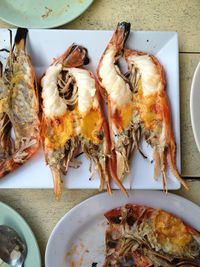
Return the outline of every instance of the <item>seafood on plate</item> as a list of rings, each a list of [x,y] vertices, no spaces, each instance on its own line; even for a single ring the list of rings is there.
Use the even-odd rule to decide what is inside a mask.
[[[90,160],[90,170],[92,170],[92,164],[94,164],[94,171],[99,171],[100,175],[100,191],[106,185],[108,193],[111,193],[110,180],[110,165],[109,161],[110,155],[110,143],[108,131],[105,118],[101,107],[99,89],[99,84],[92,73],[85,69],[81,68],[85,63],[88,63],[87,50],[79,45],[72,45],[63,55],[53,62],[53,63],[46,71],[41,80],[43,108],[42,125],[42,137],[46,160],[52,172],[54,184],[54,190],[56,198],[59,199],[61,195],[61,190],[62,174],[66,174],[69,166],[72,163],[80,145],[87,158]],[[114,177],[115,181],[122,189],[125,193],[125,190],[120,181]]]
[[[177,170],[175,159],[176,146],[172,126],[169,101],[166,92],[166,80],[163,66],[160,63],[155,56],[146,53],[133,50],[125,49],[124,55],[128,65],[132,90],[133,94],[132,104],[133,118],[132,116],[133,123],[133,127],[136,132],[140,129],[141,134],[145,139],[148,144],[150,144],[153,149],[154,169],[154,177],[157,178],[161,171],[163,182],[163,187],[167,192],[167,182],[166,171],[167,161],[168,161],[174,175],[184,187],[188,189],[188,185],[186,183],[180,176]]]
[[[195,230],[186,224],[180,219],[169,213],[160,209],[155,209],[144,206],[131,204],[127,204],[127,205],[114,209],[104,214],[108,222],[105,239],[106,245],[106,257],[103,267],[117,267],[121,266],[138,267],[173,267],[178,266],[185,267],[200,266],[200,233]]]
[[[4,71],[1,63],[0,80],[0,178],[11,172],[23,164],[38,150],[40,141],[40,132],[39,109],[38,96],[35,72],[31,64],[30,58],[27,54],[25,48],[26,37],[28,32],[28,29],[18,28],[16,33],[14,49],[12,47],[12,35],[10,31],[11,44],[10,47],[10,53]]]
[[[128,160],[136,144],[136,133],[133,127],[133,102],[132,104],[133,96],[130,81],[124,76],[119,67],[118,62],[123,55],[124,46],[130,31],[130,23],[123,22],[119,23],[110,41],[101,58],[97,68],[97,76],[102,88],[101,92],[107,102],[108,110],[108,116],[110,135],[112,146],[112,170],[117,169],[117,174],[121,181],[129,171],[129,165]]]

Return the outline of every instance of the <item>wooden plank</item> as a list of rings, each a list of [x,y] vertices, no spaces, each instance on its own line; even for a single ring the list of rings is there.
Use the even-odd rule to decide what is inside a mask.
[[[0,20],[0,28],[14,28],[16,27],[12,25],[7,23],[2,20]]]
[[[180,47],[180,51],[188,52],[189,51],[200,51],[199,42],[200,44],[200,4],[199,0],[170,0],[166,1],[150,0],[145,0],[141,1],[135,0],[118,0],[112,1],[102,0],[94,1],[94,2],[90,8],[77,20],[64,26],[64,28],[79,29],[114,29],[116,25],[119,21],[129,21],[132,25],[132,30],[163,31],[177,31],[179,35]]]
[[[181,146],[182,154],[181,152],[182,158],[182,176],[187,177],[200,177],[200,154],[197,149],[193,134],[191,123],[190,110],[190,97],[191,85],[194,72],[197,65],[200,60],[200,54],[180,54],[180,87],[181,97],[180,101],[181,105]]]
[[[179,35],[180,47],[180,51],[189,52],[200,52],[200,9],[200,4],[199,0],[170,0],[166,1],[150,0],[145,0],[141,1],[135,0],[117,0],[113,1],[103,0],[96,0],[85,13],[83,13],[80,17],[68,24],[62,26],[62,28],[77,29],[107,29],[113,30],[119,21],[129,21],[132,25],[132,30],[177,31]],[[6,28],[11,27],[9,24],[0,21],[0,27]]]

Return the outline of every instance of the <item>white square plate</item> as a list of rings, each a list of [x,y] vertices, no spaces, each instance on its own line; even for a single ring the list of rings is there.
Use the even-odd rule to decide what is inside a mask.
[[[72,43],[80,44],[87,48],[91,61],[87,68],[95,72],[96,67],[101,56],[106,46],[110,39],[113,32],[109,31],[66,30],[29,30],[27,42],[27,49],[31,56],[33,65],[39,78],[45,70],[52,62],[53,58],[60,56]],[[167,93],[169,97],[171,109],[173,126],[177,147],[176,162],[179,172],[181,168],[180,153],[180,122],[179,99],[179,73],[178,50],[178,37],[176,32],[131,32],[127,42],[127,47],[148,52],[156,56],[164,67],[166,72],[167,84]],[[36,155],[23,166],[14,172],[8,175],[0,181],[0,188],[53,188],[53,183],[51,173],[49,169],[45,164],[44,157],[41,149]],[[141,144],[144,153],[148,156],[148,160],[144,160],[139,153],[135,151],[131,163],[131,169],[130,174],[124,182],[125,188],[146,189],[162,189],[162,181],[161,177],[157,182],[153,179],[152,149],[144,143]],[[99,188],[99,179],[97,174],[90,182],[89,161],[82,155],[80,158],[82,165],[77,169],[69,169],[67,176],[64,179],[64,186],[68,188]],[[9,34],[7,29],[0,29],[0,48],[9,48]],[[174,177],[168,168],[167,173],[169,189],[176,189],[180,188],[180,184]],[[13,35],[15,34],[15,30],[13,30]],[[114,184],[112,188],[116,188]]]

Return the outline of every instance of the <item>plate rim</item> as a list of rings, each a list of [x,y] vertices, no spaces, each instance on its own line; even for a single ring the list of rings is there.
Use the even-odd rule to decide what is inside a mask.
[[[57,230],[63,223],[66,219],[67,218],[73,215],[76,211],[77,210],[85,207],[85,204],[86,206],[89,201],[89,203],[95,200],[100,200],[103,198],[112,198],[112,196],[109,196],[107,192],[102,192],[104,193],[98,193],[94,195],[93,195],[77,204],[68,211],[58,220],[49,236],[46,246],[45,251],[45,267],[49,267],[48,262],[49,250]],[[128,201],[128,197],[126,203],[134,203],[133,198],[134,198],[134,194],[148,194],[147,198],[151,198],[151,195],[155,196],[155,198],[160,197],[158,198],[166,196],[165,195],[175,201],[175,200],[179,202],[180,203],[186,203],[191,206],[195,209],[198,209],[200,212],[200,206],[184,197],[170,192],[169,191],[166,195],[163,191],[159,190],[152,190],[138,189],[136,190],[131,190],[129,193],[131,197],[130,201],[129,199]],[[122,193],[118,190],[113,190],[115,195],[122,195]],[[118,204],[116,202],[116,208],[125,205],[124,203]],[[121,198],[122,199],[118,198],[119,202],[125,202],[125,200]],[[181,217],[177,215],[173,212],[169,211],[167,212],[171,213],[180,218]],[[149,207],[153,207],[155,205],[150,204]],[[109,211],[113,208],[108,208]],[[136,204],[138,204],[136,199]],[[151,199],[150,202],[152,201]],[[149,205],[144,205],[147,206]]]
[[[26,26],[23,22],[21,23],[16,23],[15,18],[14,21],[11,17],[11,19],[6,18],[8,17],[3,16],[6,14],[0,12],[0,19],[5,22],[12,25],[19,27],[23,27],[31,29],[49,29],[59,27],[64,25],[75,20],[76,19],[81,15],[91,6],[94,1],[95,0],[88,0],[89,2],[88,4],[84,5],[84,7],[78,11],[76,15],[69,19],[64,20],[60,20],[60,22],[56,23],[51,23],[51,21],[50,19],[50,23],[46,24],[47,25],[39,24],[38,25],[33,27],[33,26],[30,25],[31,23],[26,24]]]
[[[29,232],[31,236],[31,239],[34,244],[36,249],[39,262],[39,263],[38,267],[41,267],[42,266],[41,257],[40,249],[36,238],[30,226],[29,225],[20,213],[6,203],[2,201],[0,201],[0,208],[2,207],[4,208],[13,214],[14,214],[14,218],[18,218],[21,222],[23,222]],[[20,228],[22,229],[22,232],[24,232],[24,228]]]
[[[200,152],[200,137],[198,137],[197,132],[194,116],[194,108],[195,110],[194,103],[194,97],[195,97],[194,95],[196,91],[195,88],[196,88],[195,86],[197,78],[197,76],[198,72],[200,76],[200,62],[199,62],[196,67],[194,72],[192,81],[191,85],[190,100],[190,114],[193,133],[196,145],[199,152]]]

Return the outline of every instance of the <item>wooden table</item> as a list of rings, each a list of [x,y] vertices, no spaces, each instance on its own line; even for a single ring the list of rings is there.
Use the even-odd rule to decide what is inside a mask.
[[[97,30],[108,29],[113,30],[119,21],[129,21],[132,25],[132,30],[177,31],[179,36],[180,75],[181,109],[181,135],[182,143],[181,147],[182,153],[182,176],[186,178],[190,186],[191,190],[187,191],[183,189],[173,192],[187,198],[200,205],[200,180],[192,178],[200,178],[200,155],[197,150],[192,132],[190,116],[189,101],[192,77],[197,64],[200,60],[200,0],[170,0],[166,1],[150,0],[115,0],[111,1],[103,0],[96,0],[84,14],[74,21],[61,27],[68,29],[93,29]],[[85,199],[99,192],[96,190],[70,190],[64,189],[62,199],[58,202],[54,200],[53,190],[34,190],[36,189],[24,190],[20,189],[6,190],[1,189],[0,192],[0,200],[8,204],[14,208],[26,219],[36,236],[40,248],[43,262],[46,244],[50,234],[58,220],[71,208]],[[0,28],[14,27],[0,20]]]

